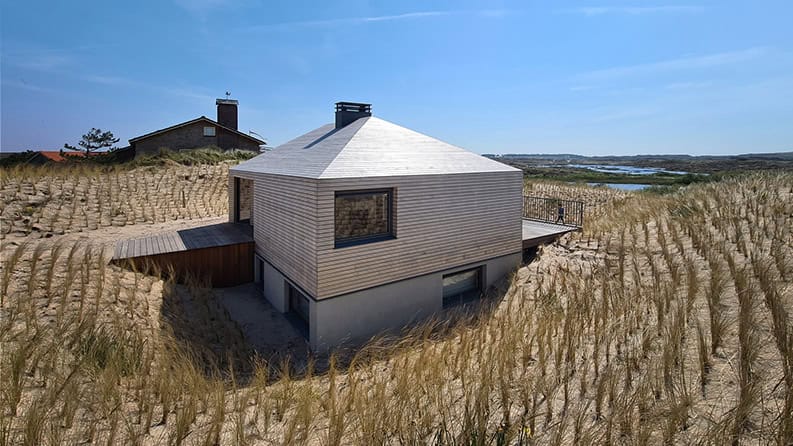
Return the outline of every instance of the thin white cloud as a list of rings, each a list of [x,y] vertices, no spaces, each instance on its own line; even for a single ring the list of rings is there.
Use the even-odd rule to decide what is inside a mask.
[[[23,89],[36,92],[49,93],[57,93],[57,90],[52,89],[29,83],[23,80],[18,81],[2,79],[2,85],[9,88],[16,89]]]
[[[665,85],[665,88],[671,90],[686,90],[706,88],[713,85],[713,81],[703,81],[699,82],[680,82],[672,83]]]
[[[80,77],[82,80],[94,83],[117,86],[127,85],[132,86],[139,85],[139,83],[127,78],[113,76],[93,75],[85,75]]]
[[[225,9],[238,7],[246,2],[239,0],[174,0],[175,4],[192,14],[204,17],[207,14],[222,8]]]
[[[329,27],[345,25],[361,25],[370,23],[402,21],[469,14],[478,15],[484,17],[498,18],[506,15],[510,12],[506,10],[484,10],[468,11],[460,10],[458,11],[425,11],[388,15],[356,17],[329,19],[299,21],[259,25],[248,28],[249,31],[282,30],[287,30],[295,28],[310,27]]]
[[[197,100],[203,102],[209,102],[215,99],[211,96],[196,90],[187,89],[181,87],[175,88],[143,82],[133,79],[117,76],[95,75],[82,75],[77,77],[84,81],[92,83],[110,86],[135,88],[138,89],[143,89],[173,96],[179,96]]]
[[[27,70],[46,72],[52,72],[60,70],[65,67],[78,64],[81,57],[99,48],[103,48],[110,45],[83,45],[66,48],[48,48],[26,43],[15,42],[5,43],[1,57],[2,63]]]
[[[506,16],[514,12],[515,11],[503,9],[494,9],[492,10],[483,10],[477,11],[477,14],[484,17],[489,17],[498,18]]]
[[[420,18],[454,15],[454,12],[444,11],[429,11],[427,12],[416,12],[393,15],[376,16],[347,19],[341,19],[344,21],[365,23],[370,22],[393,21]]]
[[[204,93],[205,89],[192,89],[181,87],[172,87],[147,83],[124,77],[99,75],[81,75],[73,73],[60,71],[57,74],[82,81],[105,86],[131,89],[144,90],[160,94],[191,99],[201,103],[210,103],[216,98],[208,94]],[[23,80],[18,81],[14,80],[2,79],[2,87],[14,89],[22,89],[37,92],[53,94],[66,92],[66,90],[60,90],[29,83]]]
[[[744,62],[757,58],[767,53],[769,49],[765,47],[754,47],[748,49],[697,56],[686,57],[650,63],[625,66],[620,66],[591,71],[573,77],[578,80],[595,81],[602,81],[635,76],[686,70],[707,68]]]
[[[197,90],[193,90],[184,88],[174,88],[158,86],[156,87],[151,87],[168,94],[175,96],[179,96],[187,98],[194,99],[198,102],[203,103],[213,103],[216,97],[208,94],[203,93]]]
[[[250,30],[273,30],[286,29],[300,27],[325,27],[343,25],[354,25],[378,22],[397,21],[402,20],[446,16],[453,14],[452,12],[438,11],[428,11],[426,12],[417,12],[394,15],[346,18],[302,21],[279,23],[254,26]]]
[[[656,115],[659,111],[655,108],[643,107],[636,108],[616,109],[602,112],[598,111],[591,116],[590,121],[594,123],[601,123],[615,121],[631,120],[632,119],[645,118]]]
[[[74,62],[74,50],[66,49],[62,49],[40,48],[27,45],[13,45],[7,45],[2,55],[2,63],[11,65],[22,69],[46,72],[55,70]]]
[[[12,64],[20,68],[44,72],[53,70],[69,64],[73,61],[73,58],[65,54],[41,54],[30,56],[13,61]]]
[[[585,15],[586,16],[595,16],[611,14],[632,15],[671,14],[692,14],[704,12],[705,8],[701,6],[686,5],[661,5],[657,6],[645,6],[623,7],[602,6],[584,7],[558,10],[557,13]]]

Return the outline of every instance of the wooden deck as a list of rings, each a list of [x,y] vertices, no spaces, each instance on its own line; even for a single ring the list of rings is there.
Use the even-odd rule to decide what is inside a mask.
[[[222,223],[189,229],[159,233],[139,238],[123,240],[116,243],[113,260],[117,264],[134,264],[137,270],[144,270],[155,264],[162,272],[172,267],[179,279],[191,276],[205,277],[215,286],[233,286],[253,280],[254,240],[252,236],[252,226],[245,224]],[[522,219],[522,245],[524,250],[552,242],[567,233],[581,229],[571,225],[562,225]]]
[[[171,253],[206,248],[253,242],[252,231],[252,226],[244,224],[223,223],[219,224],[177,231],[164,232],[140,238],[123,240],[116,243],[113,259],[117,260]],[[577,226],[555,224],[523,219],[522,224],[522,237],[524,249],[550,242],[569,232],[579,230]]]
[[[252,231],[252,226],[244,224],[221,223],[217,224],[176,231],[172,231],[154,234],[145,237],[123,240],[116,243],[113,259],[117,260],[171,253],[199,249],[224,246],[236,244],[253,242]]]
[[[176,279],[182,282],[194,277],[207,281],[211,286],[218,287],[236,286],[253,280],[254,241],[252,235],[252,226],[245,224],[223,223],[189,229],[159,233],[140,238],[117,241],[112,262],[119,265],[133,267],[140,272],[157,271],[173,271]]]
[[[523,249],[531,248],[554,241],[558,238],[567,233],[579,230],[580,228],[575,226],[555,224],[523,219]]]

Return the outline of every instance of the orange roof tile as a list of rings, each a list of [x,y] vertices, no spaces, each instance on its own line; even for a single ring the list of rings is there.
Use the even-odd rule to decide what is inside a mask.
[[[43,151],[38,152],[46,158],[53,161],[58,162],[62,162],[66,160],[66,157],[85,157],[87,153],[83,152],[79,152]],[[90,152],[87,156],[93,156],[100,155],[101,153]]]

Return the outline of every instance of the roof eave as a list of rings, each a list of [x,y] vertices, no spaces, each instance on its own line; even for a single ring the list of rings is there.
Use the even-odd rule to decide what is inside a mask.
[[[189,125],[202,121],[206,121],[220,128],[251,140],[261,145],[267,142],[228,127],[224,126],[213,120],[204,116],[202,116],[197,118],[187,121],[162,129],[137,137],[128,140],[129,144],[133,144],[139,141]]]

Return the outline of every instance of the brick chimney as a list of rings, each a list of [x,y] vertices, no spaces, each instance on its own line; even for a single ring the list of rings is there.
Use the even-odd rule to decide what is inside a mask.
[[[339,129],[349,124],[362,117],[371,117],[371,104],[347,102],[337,102],[335,105],[335,128]]]
[[[221,125],[238,131],[238,100],[222,99],[216,99],[217,111],[217,122]]]

